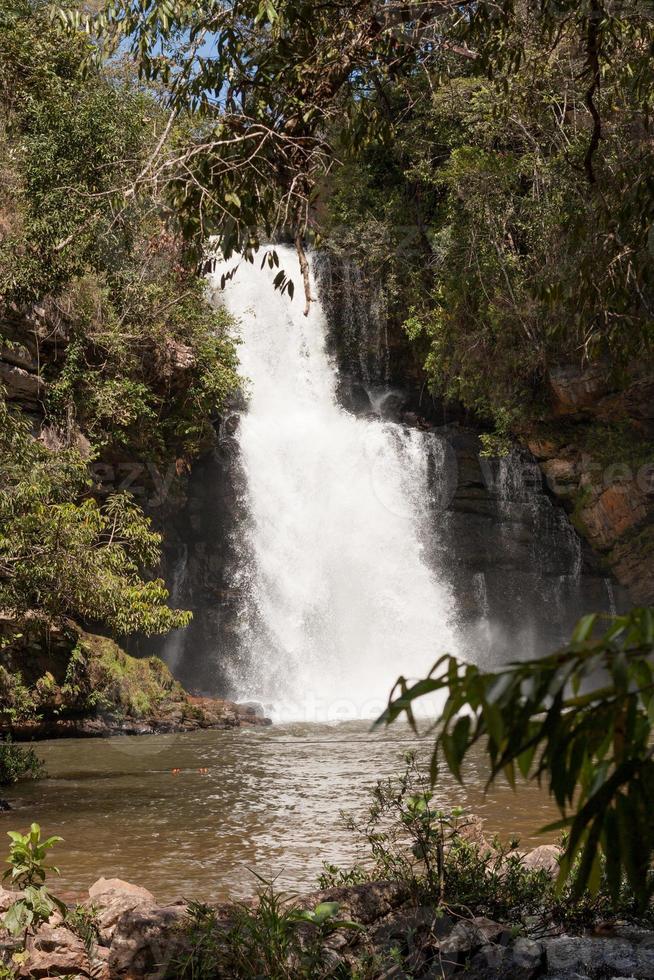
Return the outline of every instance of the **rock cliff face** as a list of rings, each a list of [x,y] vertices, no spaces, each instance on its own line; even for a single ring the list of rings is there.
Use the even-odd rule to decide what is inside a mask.
[[[536,566],[549,581],[548,594],[573,573],[585,580],[580,595],[570,596],[568,605],[587,602],[589,609],[620,606],[626,599],[639,603],[654,602],[654,382],[633,372],[634,382],[621,390],[611,386],[608,366],[595,366],[584,371],[568,363],[550,367],[548,379],[550,407],[516,431],[516,449],[506,461],[486,459],[480,455],[479,423],[459,406],[446,404],[427,393],[425,375],[401,327],[386,315],[377,288],[344,260],[323,256],[318,265],[321,294],[330,322],[332,352],[340,368],[342,404],[358,414],[378,410],[382,391],[384,410],[399,421],[440,429],[455,454],[459,483],[448,504],[450,534],[456,536],[456,569],[467,568],[474,584],[462,585],[462,595],[488,592],[489,569],[504,567],[503,578],[514,596],[532,587]]]
[[[4,390],[10,403],[22,410],[34,423],[35,435],[40,430],[42,419],[41,405],[47,387],[41,373],[40,352],[40,341],[46,337],[48,332],[45,319],[45,310],[41,307],[35,306],[28,310],[3,310],[4,314],[0,320],[0,335],[2,339],[0,346],[0,385]]]
[[[165,659],[173,672],[190,691],[200,693],[226,691],[225,664],[238,655],[236,628],[241,598],[241,586],[234,576],[237,549],[242,557],[244,544],[234,536],[247,518],[243,510],[240,491],[242,479],[232,429],[235,418],[223,421],[217,432],[215,446],[194,466],[189,478],[185,504],[167,518],[164,542],[164,572],[173,604],[193,611],[193,620],[186,629],[134,646],[144,652],[154,652]]]
[[[524,441],[540,464],[550,491],[562,500],[575,526],[637,603],[654,603],[654,383],[641,378],[622,391],[612,391],[607,380],[608,371],[583,371],[567,366],[550,371],[551,403],[555,422],[536,424],[522,434]]]

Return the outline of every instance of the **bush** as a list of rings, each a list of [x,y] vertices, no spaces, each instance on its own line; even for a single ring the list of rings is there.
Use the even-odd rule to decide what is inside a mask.
[[[578,622],[569,645],[544,658],[508,665],[492,673],[444,654],[426,678],[410,685],[400,677],[380,722],[390,723],[405,712],[413,728],[416,724],[412,708],[414,700],[441,690],[447,695],[440,717],[430,730],[436,734],[431,764],[432,781],[436,781],[442,760],[457,779],[462,780],[462,764],[473,746],[480,745],[488,760],[489,784],[503,774],[514,789],[517,776],[546,784],[563,818],[549,830],[569,828],[559,879],[572,881],[572,897],[580,900],[587,889],[596,895],[606,877],[614,902],[620,901],[625,876],[643,911],[649,907],[654,891],[654,877],[651,872],[654,849],[654,830],[651,817],[654,800],[654,762],[651,749],[654,711],[654,608],[636,608],[624,616],[587,615]]]
[[[435,806],[428,776],[424,774],[413,752],[406,756],[404,771],[399,776],[378,782],[372,793],[373,798],[363,820],[347,815],[343,817],[345,827],[366,847],[371,859],[365,866],[342,871],[331,866],[321,878],[321,886],[354,883],[358,880],[398,880],[406,883],[415,902],[455,907],[463,914],[471,908],[480,913],[496,917],[515,918],[534,913],[543,907],[543,896],[553,888],[548,873],[525,868],[514,839],[506,846],[497,838],[487,844],[468,839],[467,835],[471,822],[459,807],[447,811]]]
[[[0,473],[0,608],[18,619],[36,607],[53,623],[72,615],[88,622],[103,622],[119,633],[126,634],[140,629],[148,633],[162,632],[188,624],[191,614],[166,607],[168,593],[161,580],[144,578],[143,570],[158,564],[161,538],[128,493],[112,495],[101,505],[87,495],[90,485],[86,464],[75,449],[53,453],[31,437],[28,421],[10,410],[0,395],[0,452],[5,461]]]
[[[0,785],[5,786],[14,784],[22,779],[37,779],[46,776],[43,764],[32,748],[22,748],[12,742],[10,738],[0,742]]]
[[[325,980],[335,976],[325,944],[328,937],[338,929],[359,929],[358,924],[338,918],[339,902],[323,902],[311,910],[303,909],[289,897],[275,891],[273,884],[264,882],[258,893],[258,901],[254,908],[238,904],[230,909],[229,921],[218,922],[214,910],[200,902],[189,905],[188,937],[192,948],[190,953],[173,965],[173,971],[169,976],[178,980],[208,980],[220,976],[243,980],[250,980],[254,977],[265,977],[269,980]]]
[[[370,860],[350,870],[328,865],[320,880],[321,888],[378,880],[401,881],[407,885],[414,902],[455,911],[457,916],[482,915],[509,922],[512,926],[538,932],[556,926],[579,928],[613,917],[641,921],[651,918],[653,911],[640,908],[633,890],[624,876],[617,897],[612,894],[605,861],[601,865],[597,890],[578,894],[571,880],[561,888],[548,871],[526,868],[517,838],[504,843],[497,837],[487,841],[480,837],[476,821],[466,817],[460,807],[445,811],[434,805],[429,776],[423,772],[414,754],[406,755],[405,768],[399,776],[378,782],[372,793],[373,798],[363,820],[343,814],[344,825],[366,849]]]

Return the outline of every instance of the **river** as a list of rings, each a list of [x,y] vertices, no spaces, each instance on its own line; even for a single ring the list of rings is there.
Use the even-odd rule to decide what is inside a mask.
[[[229,731],[208,731],[182,735],[63,740],[42,743],[37,747],[50,775],[46,780],[19,785],[12,793],[13,811],[0,815],[7,830],[38,821],[46,834],[56,833],[64,838],[54,855],[62,873],[56,890],[69,898],[82,897],[86,888],[100,876],[125,878],[151,889],[159,901],[187,899],[214,901],[252,896],[257,884],[253,871],[288,891],[314,888],[324,861],[347,866],[360,856],[355,839],[341,826],[340,811],[362,814],[377,779],[402,771],[405,752],[412,751],[426,759],[429,747],[402,724],[371,734],[367,722],[335,724],[293,724]],[[521,787],[516,794],[502,781],[485,797],[483,790],[486,772],[483,758],[473,758],[463,789],[444,773],[436,789],[436,799],[445,806],[459,805],[485,818],[487,829],[507,839],[515,833],[530,847],[549,838],[537,835],[540,827],[555,817],[545,795],[534,786]]]

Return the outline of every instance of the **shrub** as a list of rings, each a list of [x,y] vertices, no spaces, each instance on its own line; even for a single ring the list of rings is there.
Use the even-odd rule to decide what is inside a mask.
[[[13,743],[9,737],[0,743],[0,786],[12,785],[23,779],[35,779],[42,778],[45,774],[44,766],[32,748],[23,748]]]
[[[344,825],[367,850],[368,861],[350,870],[327,865],[320,880],[321,887],[354,884],[367,880],[399,880],[407,885],[414,902],[454,910],[457,915],[484,915],[538,932],[553,925],[577,928],[613,917],[642,921],[652,917],[654,910],[643,912],[627,879],[623,876],[617,897],[612,894],[605,861],[601,865],[597,891],[578,894],[571,879],[561,889],[548,871],[526,868],[517,838],[504,844],[497,836],[490,840],[480,839],[476,825],[457,808],[446,811],[434,805],[429,776],[424,773],[413,754],[406,755],[404,770],[396,777],[380,781],[372,791],[372,800],[363,819],[343,814]]]
[[[66,905],[47,890],[45,883],[48,873],[59,873],[57,868],[46,863],[48,851],[63,839],[55,836],[45,839],[41,839],[41,830],[38,824],[32,823],[29,832],[25,835],[9,830],[8,835],[11,841],[10,852],[7,861],[10,865],[3,877],[24,894],[9,906],[2,919],[2,924],[13,936],[23,932],[26,943],[28,934],[37,930],[42,923],[49,921],[56,910],[66,917]]]
[[[219,922],[210,906],[193,902],[189,907],[188,936],[192,950],[175,964],[169,976],[182,980],[208,980],[220,975],[236,980],[250,980],[254,977],[265,977],[269,980],[324,980],[336,976],[325,944],[330,935],[340,929],[351,930],[361,928],[351,921],[338,918],[339,902],[325,902],[309,910],[301,908],[289,897],[275,891],[273,884],[264,882],[258,893],[258,900],[254,907],[235,905],[230,911],[228,920]]]

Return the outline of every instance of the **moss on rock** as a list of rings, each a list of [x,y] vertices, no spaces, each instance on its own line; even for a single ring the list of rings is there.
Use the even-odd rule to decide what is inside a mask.
[[[263,721],[254,713],[224,700],[191,698],[158,657],[141,659],[130,656],[111,638],[87,632],[71,622],[58,629],[48,629],[36,616],[19,634],[8,619],[0,622],[0,734],[10,734],[17,738],[75,735],[134,734],[153,732],[190,730],[201,727],[235,728],[244,722],[259,723]]]

